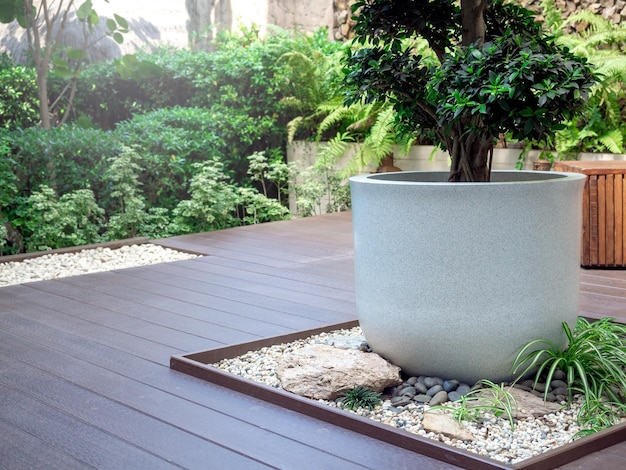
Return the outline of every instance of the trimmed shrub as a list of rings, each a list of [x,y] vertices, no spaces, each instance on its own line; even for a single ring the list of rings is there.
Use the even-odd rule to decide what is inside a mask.
[[[46,185],[55,190],[56,194],[66,194],[75,190],[88,188],[93,191],[97,200],[105,207],[107,203],[106,190],[102,179],[107,159],[119,152],[119,145],[111,133],[95,129],[84,129],[73,126],[65,126],[48,130],[37,127],[14,131],[11,135],[12,154],[15,161],[15,173],[19,181],[17,188],[20,195],[30,194],[41,186]]]
[[[26,251],[38,251],[89,244],[100,241],[100,230],[103,219],[104,212],[97,204],[92,191],[87,189],[76,190],[62,196],[58,197],[55,191],[48,186],[42,185],[40,189],[34,192],[24,200],[17,212],[20,217],[14,224],[21,229],[25,240],[27,240]]]
[[[27,67],[14,65],[9,56],[4,53],[0,57],[0,128],[10,129],[25,128],[35,125],[39,120],[39,104],[35,69]]]
[[[134,117],[130,120],[119,124],[115,132],[118,139],[127,146],[135,146],[140,149],[141,159],[139,163],[142,169],[140,179],[146,187],[144,189],[147,205],[172,208],[181,200],[188,198],[188,184],[194,172],[193,164],[217,157],[224,165],[226,174],[232,182],[243,185],[247,179],[247,156],[257,150],[265,150],[267,143],[266,138],[276,123],[269,117],[254,118],[240,111],[216,106],[211,109],[177,107],[173,108],[165,108]]]

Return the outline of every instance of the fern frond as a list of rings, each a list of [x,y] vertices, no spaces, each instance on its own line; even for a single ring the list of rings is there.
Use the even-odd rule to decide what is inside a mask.
[[[606,31],[614,28],[614,24],[608,20],[588,9],[584,9],[571,15],[565,19],[565,25],[575,25],[576,23],[583,22],[587,23],[590,30],[597,31]]]
[[[580,22],[584,22],[588,25],[581,33],[564,35],[559,38],[559,42],[570,49],[573,53],[587,57],[593,64],[599,66],[604,61],[609,58],[623,57],[623,53],[618,49],[610,46],[618,44],[623,44],[626,40],[626,28],[623,24],[617,25],[597,14],[592,13],[590,10],[583,10],[568,17],[565,24],[572,26]]]
[[[394,126],[395,122],[395,111],[390,105],[380,111],[374,124],[372,127],[367,139],[375,154],[381,158],[392,151],[395,143],[395,130]]]
[[[604,80],[616,78],[623,81],[626,81],[626,55],[619,56],[611,55],[593,64],[597,66],[597,72],[602,75]]]
[[[304,117],[300,116],[298,116],[287,123],[288,137],[288,141],[290,144],[293,140],[297,131],[304,120]]]
[[[373,104],[360,105],[358,114],[355,114],[355,120],[348,128],[348,130],[363,134],[371,130],[378,120],[380,111],[385,106],[378,103],[371,103]]]
[[[401,155],[408,155],[412,147],[415,143],[417,139],[414,135],[403,134],[398,137],[396,144],[399,146]]]
[[[341,105],[337,105],[337,100],[325,103],[317,109],[321,112],[326,111],[329,113],[318,126],[317,137],[318,141],[325,132],[335,126],[343,122],[354,122],[358,120],[363,112],[363,110],[357,105],[345,106],[341,101]]]
[[[603,31],[598,31],[592,34],[586,35],[581,35],[585,39],[585,43],[590,47],[597,47],[605,45],[610,45],[623,42],[626,40],[626,29],[613,29],[615,30]]]
[[[543,14],[544,20],[545,18],[544,24],[545,28],[552,33],[557,34],[561,32],[563,28],[563,19],[561,13],[561,11],[557,8],[554,0],[542,0],[540,4]]]
[[[304,103],[300,99],[293,96],[288,96],[281,98],[280,102],[286,107],[294,109],[298,109],[302,107]]]
[[[325,113],[329,113],[339,108],[344,108],[345,106],[342,97],[335,97],[319,104],[317,109],[321,112]]]
[[[614,129],[598,137],[598,141],[608,150],[612,153],[624,153],[623,144],[623,137],[622,133],[618,129]]]
[[[345,155],[349,148],[349,144],[355,140],[349,133],[338,133],[335,137],[331,138],[328,142],[321,147],[316,159],[315,165],[319,167],[326,167],[329,165],[334,165]]]
[[[369,147],[360,144],[357,149],[357,151],[353,158],[351,158],[344,169],[340,173],[341,178],[347,178],[353,175],[358,173],[371,164],[372,164],[375,159],[375,155],[374,154]]]

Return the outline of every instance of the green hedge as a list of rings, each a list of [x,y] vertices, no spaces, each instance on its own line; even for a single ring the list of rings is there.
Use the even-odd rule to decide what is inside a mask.
[[[36,74],[33,68],[21,66],[15,66],[12,61],[4,52],[0,57],[0,128],[11,129],[22,128],[26,128],[36,124],[39,120],[39,113],[38,108],[39,104],[36,81]]]

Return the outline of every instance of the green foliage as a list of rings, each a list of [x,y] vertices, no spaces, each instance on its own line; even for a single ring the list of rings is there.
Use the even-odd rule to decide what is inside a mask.
[[[257,32],[250,30],[222,34],[217,38],[210,56],[210,67],[204,69],[202,74],[194,80],[196,86],[206,91],[205,101],[195,105],[210,105],[214,103],[242,110],[254,116],[281,114],[284,82],[290,73],[287,61],[280,60],[285,54],[310,49],[312,42],[305,34],[289,32],[274,28],[262,39]]]
[[[248,173],[252,181],[260,184],[262,188],[262,194],[254,188],[243,187],[239,189],[240,199],[245,213],[242,219],[245,224],[283,220],[290,217],[289,209],[283,204],[283,200],[289,195],[290,190],[289,186],[292,176],[297,170],[295,163],[285,163],[281,155],[277,154],[272,158],[268,158],[264,152],[256,152],[248,157],[249,163]],[[276,199],[270,198],[269,194],[275,191]]]
[[[571,49],[572,53],[585,58],[596,67],[599,81],[592,89],[589,101],[579,118],[568,121],[566,128],[556,134],[556,149],[565,156],[576,155],[581,152],[600,152],[623,153],[626,134],[626,113],[623,109],[626,98],[624,87],[626,80],[626,28],[625,24],[617,25],[587,10],[583,10],[571,16],[562,24],[562,28],[582,22],[588,25],[579,32],[571,34],[561,34],[558,39],[559,43]]]
[[[312,35],[273,29],[266,37],[260,37],[255,31],[243,30],[222,35],[212,43],[210,51],[193,51],[186,49],[159,48],[149,52],[141,51],[134,55],[103,64],[95,64],[87,67],[77,84],[76,111],[78,115],[87,115],[98,126],[107,129],[135,114],[151,112],[159,108],[180,106],[210,108],[215,106],[234,109],[253,117],[270,117],[276,121],[271,134],[267,135],[268,147],[277,147],[284,138],[285,132],[284,124],[292,118],[297,109],[304,109],[338,83],[338,61],[334,60],[336,70],[324,69],[312,71],[298,65],[308,61],[315,67],[326,57],[336,55],[341,45],[327,40],[327,31],[321,29]],[[302,82],[304,78],[316,74],[317,80]]]
[[[512,431],[515,426],[515,415],[517,404],[515,399],[504,384],[497,384],[485,379],[479,381],[474,389],[461,397],[458,401],[457,405],[443,405],[431,407],[429,411],[443,410],[447,410],[451,411],[454,418],[459,422],[464,420],[478,422],[482,417],[484,413],[489,413],[497,417],[504,416],[508,420]]]
[[[2,215],[6,208],[10,206],[18,192],[17,185],[18,179],[15,173],[15,162],[11,154],[10,133],[0,130],[0,223],[3,223]]]
[[[542,138],[548,132],[557,129],[561,122],[574,116],[582,107],[592,83],[589,72],[580,66],[576,58],[565,50],[560,50],[551,39],[547,38],[543,41],[506,33],[490,42],[486,42],[482,47],[468,47],[447,58],[432,79],[432,98],[441,100],[437,109],[438,125],[449,130],[469,119],[477,126],[490,135],[511,132],[514,139],[518,140]]]
[[[333,138],[329,139],[325,152],[321,157],[337,162],[342,158],[351,147],[347,144],[356,143],[358,148],[341,173],[345,177],[351,176],[369,166],[378,166],[382,159],[393,153],[397,144],[406,151],[417,140],[417,134],[402,134],[397,131],[397,118],[395,110],[389,103],[375,103],[371,104],[355,103],[348,106],[344,106],[329,102],[319,106],[319,113],[328,112],[327,116],[323,119],[318,128],[318,140],[327,130],[337,127],[343,128]]]
[[[116,123],[131,118],[134,113],[143,112],[145,107],[143,105],[147,100],[140,86],[140,81],[120,77],[115,66],[110,62],[101,62],[88,65],[83,71],[76,84],[76,95],[74,101],[74,112],[78,119],[88,119],[96,127],[108,130],[114,129]],[[64,86],[63,80],[52,78],[51,83],[51,88],[55,94],[60,94]]]
[[[7,239],[8,231],[2,220],[0,220],[0,256],[4,255],[3,254],[4,247],[5,247],[7,243]]]
[[[345,53],[346,46],[338,42],[330,43],[326,40],[321,38],[321,34],[327,34],[326,30],[319,30],[313,38],[315,40],[307,47],[285,53],[278,61],[287,65],[282,79],[281,88],[283,93],[282,104],[291,112],[297,115],[287,124],[288,130],[288,137],[290,141],[296,138],[304,139],[313,134],[320,121],[327,111],[322,108],[327,103],[336,101],[343,93],[343,73],[341,59]],[[332,49],[322,46],[329,44],[333,45]]]
[[[16,162],[15,169],[19,181],[18,190],[20,194],[28,194],[42,185],[48,185],[59,194],[65,194],[77,189],[91,188],[98,200],[102,200],[105,189],[101,183],[107,158],[116,154],[120,147],[110,133],[92,129],[83,129],[73,126],[65,126],[48,130],[35,127],[11,133],[12,154]]]
[[[150,207],[144,217],[139,231],[139,235],[153,239],[164,238],[175,236],[184,233],[184,227],[182,227],[174,220],[173,211],[166,208],[154,207]]]
[[[0,23],[9,23],[15,20],[23,27],[26,27],[27,23],[25,18],[23,8],[24,10],[23,0],[3,0],[0,4]]]
[[[248,174],[253,182],[258,182],[261,186],[263,195],[267,198],[273,189],[276,192],[278,201],[282,201],[284,196],[288,195],[290,174],[294,169],[294,163],[289,164],[285,163],[281,154],[277,153],[271,159],[266,156],[265,152],[255,152],[248,157],[249,166],[248,170]]]
[[[0,57],[0,128],[12,129],[21,128],[26,128],[36,124],[39,118],[36,79],[36,75],[34,69],[22,66],[16,66],[4,52]]]
[[[15,163],[10,153],[10,134],[3,129],[0,129],[0,257],[8,244],[9,230],[7,227],[11,227],[10,219],[12,218],[11,209],[17,195],[17,178],[14,171]],[[19,246],[13,248],[19,250]]]
[[[355,386],[355,387],[345,392],[337,401],[341,408],[349,410],[355,410],[359,408],[369,409],[372,410],[382,403],[381,394],[374,391],[365,386]]]
[[[190,188],[191,198],[180,202],[174,211],[176,219],[186,233],[193,233],[221,229],[238,225],[236,215],[239,197],[235,188],[227,183],[227,178],[224,172],[224,165],[215,158],[202,163],[194,163],[195,173],[190,182]]]
[[[7,221],[7,238],[24,236],[24,248],[65,244],[54,240],[52,230],[41,240],[30,241],[36,213],[26,207],[46,199],[51,209],[75,191],[90,187],[99,206],[105,210],[99,230],[104,240],[138,236],[162,237],[187,232],[282,219],[289,216],[285,205],[295,169],[283,160],[287,124],[296,111],[311,109],[328,94],[338,92],[339,61],[335,58],[327,62],[335,68],[316,69],[318,63],[336,55],[341,46],[328,41],[327,32],[322,30],[312,35],[277,30],[262,39],[253,31],[224,35],[212,44],[212,50],[195,53],[187,50],[160,49],[152,53],[144,52],[107,63],[89,65],[76,80],[75,123],[46,131],[38,128],[17,129],[0,140],[0,175],[7,174],[0,182],[0,222]],[[59,75],[50,75],[51,96],[60,96],[69,83]],[[21,242],[3,241],[10,251],[23,251]],[[319,78],[307,89],[301,87],[301,79]],[[42,185],[48,186],[53,193],[41,192]],[[29,199],[36,192],[39,198]],[[93,126],[112,130],[103,131]]]
[[[578,416],[578,422],[582,429],[573,437],[583,437],[597,432],[615,425],[620,424],[621,420],[626,414],[626,405],[623,400],[616,401],[611,399],[604,395],[595,395],[592,393],[582,404]]]
[[[287,219],[290,212],[279,201],[269,198],[250,187],[238,187],[228,183],[223,164],[215,159],[202,163],[193,164],[196,170],[190,184],[190,192],[191,198],[180,202],[174,210],[175,221],[181,227],[181,231],[188,233],[215,230],[245,224],[259,223]],[[260,155],[256,154],[249,157],[253,160],[258,159]]]
[[[136,237],[146,217],[145,208],[146,204],[139,191],[141,185],[138,174],[142,168],[136,162],[140,159],[135,151],[129,148],[123,148],[119,155],[110,159],[110,165],[105,174],[105,179],[110,183],[111,191],[111,197],[114,202],[115,215],[111,215],[108,226],[107,238],[112,240]]]
[[[568,399],[571,403],[573,389],[584,395],[585,403],[579,414],[579,422],[590,425],[595,428],[610,414],[609,410],[623,414],[626,410],[625,398],[626,388],[626,327],[609,318],[590,322],[583,318],[579,318],[573,333],[567,323],[562,324],[569,343],[565,350],[546,340],[538,339],[530,342],[523,347],[514,361],[513,370],[521,378],[533,372],[536,384],[541,380],[550,383],[556,371],[561,370],[566,373],[568,387],[570,391]]]
[[[270,198],[260,193],[254,188],[244,187],[238,189],[239,203],[244,213],[240,215],[241,223],[247,225],[288,219],[290,215],[288,208],[281,204],[278,200]]]
[[[185,189],[190,180],[194,163],[205,161],[210,158],[217,158],[224,164],[225,170],[231,179],[241,184],[245,183],[248,165],[247,156],[256,151],[268,150],[268,142],[265,137],[273,132],[275,123],[271,117],[265,116],[256,119],[238,110],[215,106],[211,108],[165,108],[141,115],[135,115],[132,120],[119,124],[114,133],[122,143],[142,148],[143,158],[141,165],[144,171],[142,178],[146,187],[146,197],[148,204],[164,207],[170,207],[187,196]]]
[[[358,150],[345,168],[344,175],[351,175],[370,165],[377,166],[383,158],[393,152],[395,144],[407,149],[417,139],[430,141],[432,139],[419,130],[406,133],[398,132],[396,112],[389,101],[381,102],[367,103],[362,100],[348,105],[344,104],[342,88],[332,88],[336,91],[331,98],[319,103],[312,114],[297,117],[288,124],[290,141],[305,126],[318,122],[316,134],[317,140],[334,135],[330,140],[331,152],[338,161],[349,147],[344,143],[353,142],[359,143]],[[425,61],[434,64],[438,63],[434,53],[425,40],[404,40],[402,46],[424,57]],[[333,66],[338,67],[334,62],[340,60],[340,56],[336,54],[326,60],[333,59]]]
[[[140,51],[133,55],[128,55],[116,60],[92,64],[86,67],[77,83],[75,111],[78,116],[86,116],[97,126],[104,129],[113,129],[117,123],[127,120],[138,114],[147,113],[162,108],[181,106],[207,105],[206,90],[195,85],[194,79],[203,75],[205,69],[211,66],[208,52],[195,52],[185,49],[177,49],[162,47],[151,52]]]
[[[39,116],[42,127],[48,129],[54,126],[65,124],[69,118],[76,89],[76,82],[81,70],[87,62],[87,48],[108,36],[118,44],[123,42],[123,34],[128,32],[128,22],[118,15],[105,19],[105,32],[98,36],[95,28],[101,20],[94,8],[91,0],[85,0],[77,5],[74,1],[57,3],[47,0],[41,0],[34,5],[32,1],[20,0],[4,0],[0,9],[0,22],[9,23],[15,20],[23,28],[28,39],[30,58],[34,64],[37,77],[37,93],[39,100]],[[82,27],[81,47],[69,47],[59,40],[67,25],[72,12]],[[48,81],[51,75],[68,81],[57,96],[49,94]]]
[[[105,178],[111,191],[110,196],[112,200],[110,211],[111,215],[107,224],[106,239],[113,240],[143,236],[151,238],[162,238],[180,234],[183,229],[173,219],[172,211],[168,208],[158,207],[148,207],[141,189],[145,186],[140,179],[142,169],[139,164],[143,160],[136,149],[124,147],[119,155],[110,159],[110,165],[105,174]]]
[[[545,137],[557,130],[563,120],[573,117],[582,107],[595,80],[586,62],[558,45],[554,37],[544,33],[529,11],[514,4],[496,0],[485,11],[486,30],[483,41],[472,38],[471,43],[465,42],[468,28],[461,28],[461,19],[474,20],[472,11],[460,9],[454,2],[446,0],[428,2],[401,2],[390,0],[359,0],[353,6],[353,12],[359,11],[355,28],[355,49],[347,61],[346,83],[349,88],[348,104],[364,101],[392,104],[397,114],[398,127],[401,132],[410,134],[419,128],[431,130],[439,139],[439,144],[450,152],[452,160],[450,181],[488,181],[490,172],[489,155],[497,134],[510,133],[517,139]],[[406,38],[425,38],[439,58],[440,65],[434,65],[406,44]]]
[[[79,189],[59,197],[53,189],[44,185],[38,190],[34,191],[17,211],[20,218],[16,220],[16,225],[23,228],[27,242],[27,251],[38,251],[89,244],[100,241],[99,231],[103,220],[103,211],[97,204],[92,191],[87,189]]]

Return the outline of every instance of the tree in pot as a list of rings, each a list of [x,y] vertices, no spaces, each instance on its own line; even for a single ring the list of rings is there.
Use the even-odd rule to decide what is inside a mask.
[[[412,374],[437,375],[471,381],[482,379],[505,380],[511,377],[510,367],[521,346],[540,336],[565,345],[561,322],[574,323],[578,314],[578,281],[583,175],[530,172],[491,172],[491,158],[496,135],[509,132],[516,139],[546,137],[583,107],[595,75],[586,63],[558,46],[525,9],[502,1],[461,0],[460,6],[453,0],[412,1],[360,0],[354,4],[357,45],[347,63],[348,102],[390,102],[396,111],[399,132],[412,133],[418,128],[432,130],[452,158],[451,172],[413,172],[351,177],[357,312],[366,338],[374,350]],[[413,37],[425,37],[439,58],[439,66],[429,66],[410,48]]]

